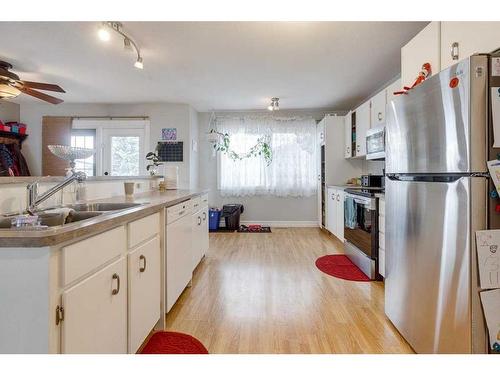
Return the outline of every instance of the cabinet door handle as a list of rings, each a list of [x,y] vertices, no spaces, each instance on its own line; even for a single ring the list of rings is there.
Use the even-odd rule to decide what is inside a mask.
[[[120,289],[120,278],[118,274],[116,273],[114,273],[112,277],[113,280],[117,279],[117,288],[112,290],[112,295],[117,295],[119,293]]]
[[[381,121],[382,121],[382,113],[380,112],[378,112],[378,120]]]
[[[181,211],[177,214],[180,216],[184,214],[185,212],[185,210]]]
[[[203,221],[206,221],[207,213],[205,212],[203,212]]]
[[[453,42],[451,46],[451,54],[452,60],[458,60],[459,58],[459,43],[457,42]]]
[[[200,216],[198,216],[198,226],[201,225],[202,220]]]
[[[335,200],[340,201],[340,195],[337,195],[337,199]]]
[[[147,260],[146,262],[146,257],[143,255],[142,255],[138,258],[141,260],[143,260],[143,267],[140,267],[139,270],[140,272],[144,272],[146,270]]]

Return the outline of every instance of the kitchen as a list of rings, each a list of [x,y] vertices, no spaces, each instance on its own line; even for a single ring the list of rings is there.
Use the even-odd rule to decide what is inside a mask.
[[[497,350],[480,294],[497,290],[480,286],[475,241],[476,231],[500,229],[486,161],[498,159],[494,139],[497,124],[492,118],[492,90],[498,83],[493,72],[499,37],[499,22],[433,21],[371,25],[343,25],[367,34],[376,26],[382,40],[397,34],[377,58],[382,65],[384,53],[397,57],[397,63],[367,85],[350,101],[327,106],[292,103],[286,95],[253,102],[245,109],[237,97],[220,96],[226,105],[208,105],[192,93],[193,105],[184,97],[159,101],[144,98],[147,93],[96,93],[97,101],[85,102],[65,75],[27,73],[20,38],[12,36],[1,54],[3,77],[9,75],[18,94],[10,99],[0,100],[1,138],[6,145],[17,145],[32,175],[20,175],[18,165],[0,178],[0,353],[166,354],[165,347],[176,348],[174,353],[278,354],[293,353],[493,353]],[[132,43],[134,67],[158,77],[157,64],[132,37],[172,34],[204,30],[213,36],[231,35],[232,26],[244,33],[260,32],[240,25],[94,22],[32,24],[0,22],[3,34],[29,33],[44,41],[55,30],[89,44],[88,58],[102,54],[101,40],[88,41],[103,30],[111,34],[109,53],[118,56],[99,73],[102,79],[117,79],[104,69],[116,65],[118,77],[126,70],[118,65],[132,55],[121,43]],[[60,83],[66,92],[52,91],[68,101],[57,105],[41,103],[25,96],[40,82]],[[229,204],[241,204],[236,229],[230,230],[229,217],[219,218],[213,230],[211,220]],[[297,25],[268,24],[277,35],[289,35]],[[309,25],[330,36],[333,25]],[[51,57],[39,52],[39,58],[57,67]],[[129,78],[143,85],[149,85],[148,78]],[[72,48],[59,40],[53,49]],[[114,94],[114,101],[106,102],[101,96]]]

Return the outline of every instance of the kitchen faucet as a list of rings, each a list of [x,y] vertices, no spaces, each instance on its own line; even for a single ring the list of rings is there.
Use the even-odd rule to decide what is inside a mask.
[[[84,172],[77,172],[73,171],[72,174],[62,181],[42,194],[38,196],[38,188],[40,180],[35,181],[27,186],[27,211],[30,215],[34,215],[34,213],[39,205],[46,200],[62,189],[70,184],[74,181],[76,181],[79,183],[84,182],[87,176]]]

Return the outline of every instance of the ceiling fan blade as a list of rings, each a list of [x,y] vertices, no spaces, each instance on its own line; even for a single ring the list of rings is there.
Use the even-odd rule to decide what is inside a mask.
[[[22,85],[29,88],[43,90],[47,91],[51,91],[65,93],[65,90],[63,89],[59,86],[58,85],[45,83],[28,81],[19,81]]]
[[[22,87],[18,88],[24,93],[42,100],[48,102],[52,104],[59,104],[63,102],[63,100],[57,98],[38,91],[31,89],[27,87]]]

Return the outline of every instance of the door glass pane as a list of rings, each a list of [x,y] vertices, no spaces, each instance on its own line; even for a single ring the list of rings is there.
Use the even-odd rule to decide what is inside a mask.
[[[71,141],[71,146],[91,149],[95,149],[95,130],[72,130]],[[84,172],[88,176],[95,176],[96,166],[95,160],[95,156],[93,155],[85,159],[75,160],[75,170]]]
[[[118,176],[135,176],[139,175],[140,163],[140,136],[111,136],[111,175]]]

